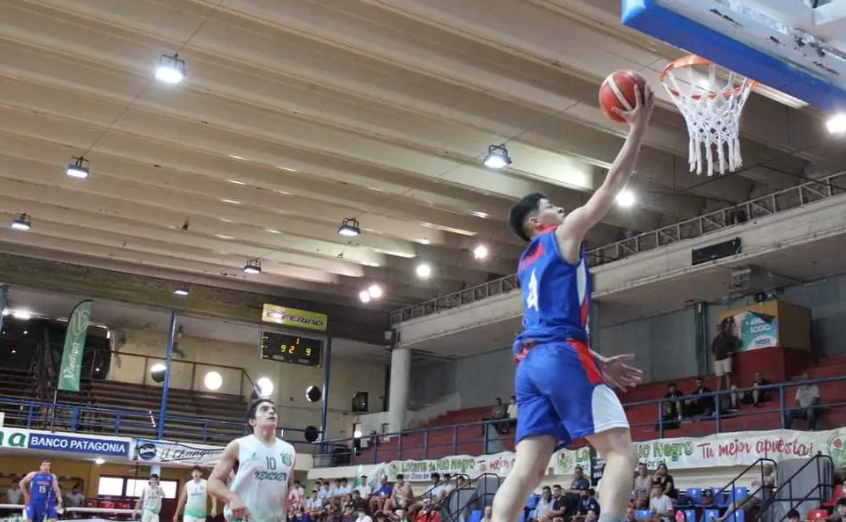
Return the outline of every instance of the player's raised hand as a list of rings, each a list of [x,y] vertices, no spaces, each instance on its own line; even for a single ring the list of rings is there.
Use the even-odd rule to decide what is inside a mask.
[[[631,111],[626,111],[615,107],[612,110],[626,121],[632,129],[637,129],[642,130],[647,126],[654,107],[654,92],[647,83],[641,91],[640,85],[634,84],[635,106]]]
[[[624,391],[634,387],[642,381],[643,371],[628,365],[634,359],[634,355],[628,354],[626,355],[620,355],[608,358],[602,364],[602,369],[606,379],[610,384]]]

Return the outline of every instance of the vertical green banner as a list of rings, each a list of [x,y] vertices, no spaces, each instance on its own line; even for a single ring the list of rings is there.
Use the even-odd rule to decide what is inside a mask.
[[[80,388],[80,373],[82,364],[84,348],[91,314],[92,300],[86,300],[79,303],[74,309],[68,321],[61,365],[59,372],[58,389],[62,391],[71,391],[78,392]]]

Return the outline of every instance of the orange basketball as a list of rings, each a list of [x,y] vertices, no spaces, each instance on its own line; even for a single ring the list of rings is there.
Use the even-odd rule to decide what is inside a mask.
[[[599,105],[603,113],[610,119],[617,122],[624,123],[624,119],[611,110],[615,107],[624,111],[631,111],[635,106],[636,102],[636,98],[634,90],[635,85],[639,86],[642,96],[646,84],[646,80],[641,75],[634,71],[628,70],[621,70],[613,73],[604,80],[599,91]]]

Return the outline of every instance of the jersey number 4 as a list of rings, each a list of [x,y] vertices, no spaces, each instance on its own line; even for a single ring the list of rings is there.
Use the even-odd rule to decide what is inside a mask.
[[[526,309],[534,309],[536,312],[538,309],[538,283],[535,270],[533,270],[530,277],[528,285],[528,294],[526,298]]]

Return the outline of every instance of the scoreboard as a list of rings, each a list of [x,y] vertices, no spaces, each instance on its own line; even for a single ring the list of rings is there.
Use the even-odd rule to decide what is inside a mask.
[[[324,340],[322,340],[269,331],[263,331],[260,346],[260,358],[310,366],[320,366],[321,364]]]

